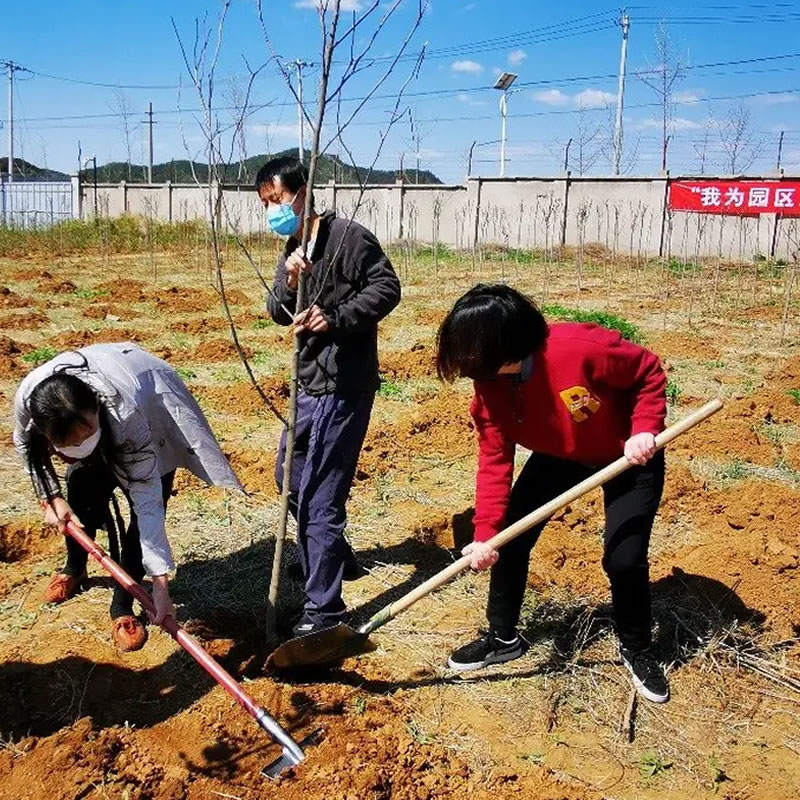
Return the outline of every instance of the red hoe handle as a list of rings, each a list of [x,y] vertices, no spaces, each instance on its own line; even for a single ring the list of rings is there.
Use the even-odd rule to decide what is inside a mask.
[[[172,616],[167,616],[161,626],[197,663],[245,709],[270,736],[282,746],[287,764],[296,764],[304,759],[304,752],[293,738],[246,693],[238,682],[206,652],[199,642],[182,628]],[[104,552],[102,548],[81,529],[72,522],[67,522],[66,531],[94,559],[151,614],[155,614],[155,608],[149,593]]]

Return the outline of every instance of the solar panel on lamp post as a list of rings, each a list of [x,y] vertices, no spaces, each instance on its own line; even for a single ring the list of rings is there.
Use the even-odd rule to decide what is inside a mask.
[[[498,78],[493,87],[503,92],[500,98],[501,130],[500,176],[504,178],[505,172],[506,139],[507,119],[507,108],[508,90],[519,75],[508,72],[503,72]]]

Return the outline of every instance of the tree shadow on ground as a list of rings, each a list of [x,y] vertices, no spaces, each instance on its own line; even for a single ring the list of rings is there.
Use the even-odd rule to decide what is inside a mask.
[[[98,727],[129,723],[141,728],[157,724],[188,708],[214,686],[214,682],[184,651],[176,651],[157,667],[136,670],[116,663],[96,662],[75,654],[44,663],[13,661],[0,664],[0,707],[6,709],[2,731],[16,736],[25,735],[46,736],[70,724],[82,716],[91,716]],[[181,564],[170,590],[179,609],[178,620],[210,650],[220,663],[237,678],[261,676],[268,653],[264,626],[270,567],[274,551],[274,539],[256,541],[223,557],[189,558]],[[367,619],[374,611],[414,588],[452,560],[450,552],[434,543],[411,537],[393,546],[377,546],[358,553],[359,562],[369,569],[379,562],[413,566],[416,570],[397,586],[385,590],[356,611],[357,619]],[[278,610],[284,635],[302,604],[302,590],[286,578],[284,571],[282,587],[284,598]],[[294,725],[301,725],[305,715],[320,713],[307,694],[294,690],[291,695],[305,711],[290,714]],[[297,560],[294,542],[286,542],[285,565]],[[91,586],[111,586],[110,578],[91,579]],[[80,594],[69,602],[82,603]],[[328,708],[324,713],[338,713]]]
[[[88,714],[101,726],[129,723],[140,727],[155,725],[190,707],[215,684],[183,651],[176,651],[159,666],[142,670],[70,656],[42,664],[11,662],[0,665],[0,703],[7,712],[3,728],[17,734],[46,735]],[[236,678],[261,676],[269,652],[265,644],[264,623],[273,540],[262,540],[221,557],[189,557],[181,566],[173,585],[173,597],[180,606],[179,617]],[[527,617],[523,632],[532,642],[550,641],[549,654],[527,672],[503,670],[481,671],[471,678],[428,675],[395,681],[371,679],[359,673],[358,662],[347,662],[347,667],[277,677],[285,683],[328,682],[351,684],[376,694],[458,680],[500,681],[561,672],[569,665],[586,663],[586,645],[611,631],[609,607],[586,603],[560,604],[551,601],[536,607]],[[702,645],[696,639],[706,640],[737,622],[757,633],[764,623],[764,614],[745,605],[734,589],[705,576],[675,571],[652,586],[656,630],[655,645],[662,660],[680,665],[692,659]],[[384,563],[411,565],[416,570],[397,585],[386,589],[354,611],[357,625],[452,562],[459,549],[449,550],[425,537],[411,536],[396,545],[374,547],[357,553],[360,562],[368,569]],[[285,600],[278,611],[285,630],[303,597],[298,587],[284,578]],[[454,538],[464,537],[471,520],[468,511],[453,517]],[[293,543],[287,543],[287,564],[297,558]]]

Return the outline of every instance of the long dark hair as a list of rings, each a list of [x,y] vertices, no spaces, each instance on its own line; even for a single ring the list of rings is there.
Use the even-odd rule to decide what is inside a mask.
[[[441,380],[452,381],[460,377],[482,380],[494,377],[503,365],[518,362],[540,348],[547,338],[548,330],[546,321],[534,302],[517,290],[502,284],[478,284],[459,299],[441,324],[437,335],[436,356],[437,373]]]
[[[91,455],[86,459],[86,463],[101,463],[123,469],[118,462],[118,454],[112,438],[107,410],[97,393],[85,382],[75,375],[64,371],[59,371],[44,379],[34,387],[27,401],[31,421],[26,448],[26,457],[31,477],[37,479],[46,492],[48,501],[52,499],[51,487],[59,483],[51,458],[51,443],[63,441],[77,425],[85,425],[86,413],[97,413],[101,432],[100,442]]]

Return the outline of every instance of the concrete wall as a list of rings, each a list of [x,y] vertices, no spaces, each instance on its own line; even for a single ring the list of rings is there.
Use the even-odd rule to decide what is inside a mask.
[[[751,259],[759,255],[789,258],[798,245],[800,225],[796,219],[776,219],[775,215],[740,217],[668,211],[665,207],[669,180],[668,176],[645,177],[577,177],[568,175],[540,178],[471,178],[463,185],[415,185],[399,183],[363,187],[330,183],[314,187],[318,209],[333,209],[342,216],[351,216],[372,230],[387,247],[403,239],[430,243],[434,241],[460,250],[485,245],[530,249],[598,243],[615,252],[644,255],[660,254],[686,259],[698,256],[715,256],[730,260]],[[208,217],[208,190],[192,184],[122,184],[114,185],[83,185],[80,190],[82,216],[101,215],[139,214],[174,221]],[[221,222],[243,233],[266,232],[266,215],[253,188],[225,186],[222,193]]]

